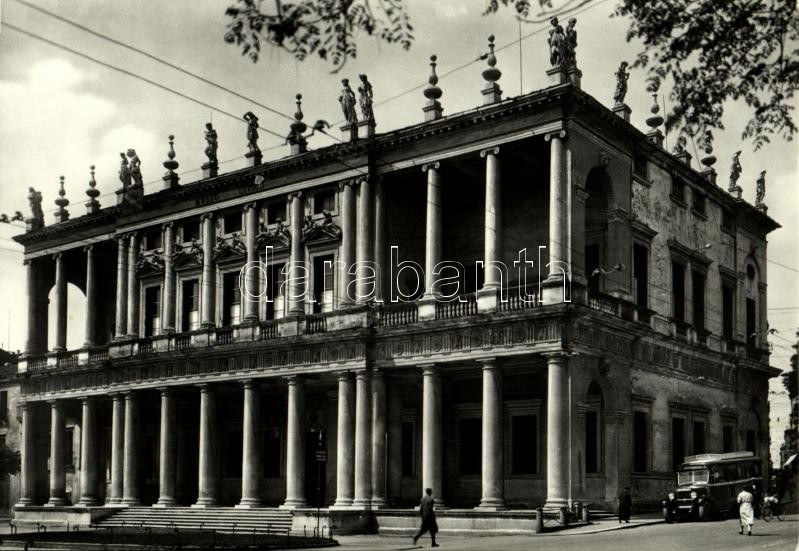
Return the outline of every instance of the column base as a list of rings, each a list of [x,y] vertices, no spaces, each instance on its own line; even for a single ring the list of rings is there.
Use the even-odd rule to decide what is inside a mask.
[[[51,497],[48,501],[48,502],[43,505],[46,507],[62,507],[66,505],[66,500],[63,498],[55,498]]]
[[[173,507],[177,505],[177,501],[173,498],[160,498],[156,503],[151,506],[155,508],[160,508]]]
[[[126,507],[126,505],[121,502],[121,501],[117,499],[112,501],[107,501],[104,506],[107,507],[119,508]]]
[[[100,502],[97,498],[93,497],[88,497],[84,498],[82,497],[77,504],[78,506],[87,507],[93,507],[100,506]]]
[[[296,509],[307,508],[307,503],[303,500],[288,500],[277,508],[281,509],[288,510]]]
[[[329,510],[342,510],[351,509],[353,500],[351,499],[342,499],[340,500],[336,500],[330,507],[329,505]]]
[[[354,499],[351,508],[356,509],[371,509],[371,499]]]
[[[197,509],[206,508],[218,507],[218,501],[215,499],[206,498],[202,498],[195,503],[191,505],[191,508],[199,508]]]
[[[122,506],[137,506],[141,505],[141,501],[137,498],[123,498],[121,502]]]
[[[25,507],[34,505],[34,500],[29,498],[22,498],[13,506],[16,507]]]
[[[242,498],[239,504],[235,504],[235,508],[240,509],[251,509],[260,508],[263,506],[260,499],[254,498]]]
[[[564,499],[562,500],[547,500],[542,509],[546,512],[556,512],[560,511],[563,507],[568,507],[568,501]]]
[[[488,512],[493,511],[502,511],[508,509],[503,500],[495,499],[491,499],[487,500],[481,500],[480,504],[474,509],[477,511],[484,511]]]
[[[375,498],[377,499],[372,499],[371,504],[371,508],[374,509],[384,509],[388,507],[388,503],[386,499],[382,498]]]

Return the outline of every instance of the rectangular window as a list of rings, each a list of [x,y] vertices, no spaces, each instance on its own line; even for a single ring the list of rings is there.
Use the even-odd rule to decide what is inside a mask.
[[[322,255],[313,258],[313,309],[315,313],[324,312],[328,312],[333,310],[334,280],[334,271],[332,263],[334,259],[333,255]],[[326,265],[327,261],[332,264]]]
[[[587,411],[585,417],[585,473],[599,473],[599,438],[598,411]]]
[[[725,342],[729,342],[733,341],[734,312],[735,294],[735,289],[733,285],[722,283],[722,335]]]
[[[595,292],[599,292],[601,275],[597,270],[601,269],[600,248],[598,244],[590,244],[585,247],[585,263],[586,273],[588,276],[588,283],[589,291]]]
[[[685,195],[685,190],[686,186],[684,181],[677,177],[672,177],[671,198],[681,203],[685,204],[686,200]]]
[[[704,273],[694,270],[692,272],[692,289],[693,311],[693,324],[698,331],[704,330],[705,326],[705,281],[706,277]]]
[[[8,391],[4,390],[0,392],[0,419],[8,419]]]
[[[281,452],[282,446],[280,429],[275,427],[271,427],[264,430],[263,435],[263,448],[262,459],[263,477],[268,478],[279,478],[281,475]]]
[[[644,178],[648,178],[648,169],[646,157],[642,154],[636,153],[633,159],[633,170],[635,174]]]
[[[733,214],[727,209],[722,209],[721,229],[731,233],[735,231]]]
[[[648,306],[648,250],[645,246],[638,244],[634,244],[633,249],[633,262],[634,292],[636,305],[645,308]]]
[[[534,474],[538,472],[538,420],[537,415],[516,415],[512,416],[511,427],[512,448],[511,453],[511,470],[512,474],[519,475]]]
[[[283,272],[285,264],[282,263],[278,264],[273,264],[268,267],[268,278],[266,288],[266,292],[269,299],[266,304],[267,308],[266,319],[279,319],[283,317],[285,304],[284,295],[284,287],[285,275]]]
[[[757,449],[756,430],[746,430],[746,451],[750,451],[755,455],[757,455]]]
[[[672,468],[675,472],[683,462],[685,457],[685,419],[675,417],[672,420]]]
[[[228,213],[223,216],[223,230],[225,234],[240,233],[242,230],[242,214],[238,211]]]
[[[459,423],[459,466],[461,475],[480,475],[482,463],[482,418],[471,418],[469,419],[461,419]]]
[[[200,226],[199,222],[195,221],[191,221],[189,222],[184,222],[182,225],[182,235],[181,240],[185,243],[191,242],[193,240],[199,240],[200,236]]]
[[[272,203],[267,206],[267,224],[276,224],[279,222],[277,221],[286,222],[286,204],[283,202],[279,203]]]
[[[700,421],[693,421],[693,454],[701,454],[706,453],[706,446],[705,423]]]
[[[633,420],[633,471],[641,473],[648,472],[648,417],[646,412],[640,411],[634,411]]]
[[[241,323],[241,295],[239,285],[239,272],[230,272],[223,275],[223,317],[222,322],[223,326],[229,326]]]
[[[693,198],[692,205],[692,210],[696,213],[704,217],[706,216],[706,196],[697,190],[693,190],[692,194]]]
[[[402,422],[401,462],[402,460],[402,476],[407,477],[415,476],[415,427],[413,422]]]
[[[160,249],[162,245],[162,231],[159,229],[153,229],[147,231],[144,235],[144,250],[153,250]]]
[[[746,298],[746,338],[747,346],[751,348],[756,347],[758,342],[757,335],[756,310],[756,301],[751,298]]]
[[[685,280],[686,270],[684,265],[677,261],[672,261],[672,290],[673,312],[674,319],[678,322],[685,322]]]
[[[733,440],[734,436],[734,427],[730,425],[723,425],[722,442],[722,453],[726,453],[734,451],[734,444]]]
[[[181,317],[182,331],[192,331],[199,328],[199,281],[196,279],[182,282],[182,308]]]
[[[144,317],[145,319],[144,336],[148,337],[160,334],[161,329],[160,322],[161,292],[160,286],[152,286],[145,289],[145,308]]]
[[[335,210],[335,192],[332,190],[324,190],[314,193],[313,198],[313,209],[314,214],[321,214],[325,211],[332,212]]]

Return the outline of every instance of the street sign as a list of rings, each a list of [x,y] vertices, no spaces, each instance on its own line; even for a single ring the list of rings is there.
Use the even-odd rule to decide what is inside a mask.
[[[322,463],[327,462],[327,450],[316,450],[315,454],[315,458],[316,462],[318,462]]]

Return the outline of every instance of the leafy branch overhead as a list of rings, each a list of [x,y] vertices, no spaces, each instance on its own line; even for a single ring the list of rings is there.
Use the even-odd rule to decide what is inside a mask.
[[[751,110],[743,134],[758,149],[775,136],[790,141],[798,129],[793,117],[793,99],[799,84],[799,25],[795,0],[617,0],[615,15],[631,21],[626,39],[639,41],[644,45],[632,66],[646,70],[649,89],[671,84],[670,112],[666,113],[666,128],[701,137],[708,128],[723,129],[724,102],[741,99]],[[414,38],[405,0],[298,0],[289,3],[278,0],[237,0],[226,12],[229,22],[225,40],[240,47],[242,54],[257,62],[263,45],[276,46],[289,52],[301,61],[314,54],[331,63],[335,72],[357,54],[356,37],[360,32],[409,50]],[[524,21],[538,8],[538,17],[571,13],[596,0],[486,0],[484,14],[494,14],[507,7]]]
[[[242,54],[257,62],[264,44],[279,47],[294,55],[299,62],[314,54],[323,60],[330,61],[336,71],[342,68],[348,59],[357,57],[356,33],[361,32],[391,44],[398,44],[404,49],[409,49],[414,38],[409,16],[403,0],[379,0],[373,9],[369,0],[299,0],[295,2],[284,2],[277,0],[269,3],[272,9],[261,11],[266,2],[255,0],[237,0],[235,4],[227,8],[225,15],[230,19],[224,40],[241,48]]]

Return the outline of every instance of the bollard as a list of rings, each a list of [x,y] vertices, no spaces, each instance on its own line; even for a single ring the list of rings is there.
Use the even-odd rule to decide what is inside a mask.
[[[290,544],[290,537],[291,529],[287,529],[286,536],[287,534],[287,544]]]
[[[303,525],[303,537],[307,537],[307,529],[306,525]]]
[[[588,523],[590,523],[590,517],[588,505],[587,505],[582,508],[582,521]]]
[[[327,529],[327,525],[322,525],[321,532],[321,539],[324,539],[325,530]]]
[[[565,527],[568,523],[568,512],[566,507],[561,507],[559,510],[559,523]]]
[[[232,534],[235,535],[235,534],[237,523],[234,522],[232,526]]]
[[[536,510],[536,517],[535,521],[534,532],[538,534],[544,532],[543,509],[539,506]]]

